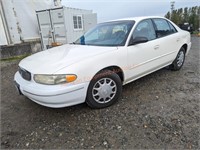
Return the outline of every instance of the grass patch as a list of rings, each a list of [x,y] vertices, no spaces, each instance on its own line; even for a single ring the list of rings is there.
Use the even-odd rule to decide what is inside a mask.
[[[9,58],[1,59],[0,61],[3,62],[9,62],[13,61],[20,60],[30,55],[27,54],[25,55],[16,56]]]
[[[195,34],[195,35],[199,33],[198,31],[194,31],[193,34]]]

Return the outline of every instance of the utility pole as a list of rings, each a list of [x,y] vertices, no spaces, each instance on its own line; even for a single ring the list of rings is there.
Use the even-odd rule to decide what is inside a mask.
[[[171,10],[170,21],[172,19],[172,15],[175,8],[174,5],[175,5],[175,1],[172,1],[170,2],[171,6]]]
[[[61,1],[62,0],[54,0],[54,6],[57,7],[61,7],[62,6]]]

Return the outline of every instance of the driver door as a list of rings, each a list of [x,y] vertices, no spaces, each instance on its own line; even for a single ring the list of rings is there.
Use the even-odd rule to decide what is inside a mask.
[[[128,46],[128,63],[129,67],[128,74],[128,80],[127,82],[138,78],[141,76],[145,75],[154,70],[159,66],[159,63],[157,62],[156,61],[159,56],[159,52],[158,54],[159,48],[159,44],[157,43],[156,36],[152,21],[150,19],[146,19],[146,20],[141,21],[136,27],[133,33],[129,42],[137,37],[146,37],[148,40],[149,41],[145,43],[141,43],[133,45]]]

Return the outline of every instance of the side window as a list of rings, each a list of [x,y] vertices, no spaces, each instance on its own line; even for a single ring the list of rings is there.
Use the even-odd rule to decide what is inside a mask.
[[[171,25],[173,28],[170,27],[170,25],[166,20],[162,19],[153,19],[154,22],[156,27],[156,34],[158,38],[166,36],[171,34],[174,33],[173,30],[174,27]]]
[[[139,23],[135,29],[133,33],[133,37],[132,37],[133,39],[137,37],[145,37],[149,40],[152,40],[156,38],[156,36],[154,28],[151,20],[149,19],[145,20],[144,20]]]
[[[82,16],[80,15],[74,15],[73,17],[74,29],[80,29],[78,30],[83,29],[82,20]]]
[[[77,16],[73,16],[74,29],[77,29],[78,27]]]
[[[176,33],[177,31],[175,27],[169,22],[167,23],[169,24],[171,31],[171,33]]]

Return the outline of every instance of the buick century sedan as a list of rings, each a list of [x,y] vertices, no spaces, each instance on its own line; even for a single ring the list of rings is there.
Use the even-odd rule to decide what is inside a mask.
[[[162,17],[138,17],[134,18],[130,18],[122,19],[101,23],[86,33],[77,40],[72,43],[53,48],[37,53],[22,60],[19,64],[19,69],[16,73],[14,78],[15,84],[20,94],[24,95],[33,101],[41,105],[54,108],[59,108],[69,106],[86,102],[91,108],[102,108],[110,106],[118,100],[122,92],[122,86],[162,68],[167,67],[175,71],[179,70],[183,66],[185,58],[189,51],[191,46],[191,40],[190,33],[182,30],[172,22]]]

